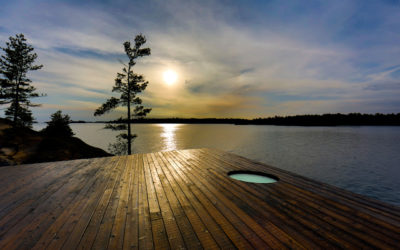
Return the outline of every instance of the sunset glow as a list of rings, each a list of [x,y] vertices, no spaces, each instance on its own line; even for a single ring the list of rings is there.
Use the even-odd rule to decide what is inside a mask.
[[[145,77],[149,84],[145,92],[139,94],[146,104],[153,108],[148,117],[184,117],[249,118],[309,114],[340,113],[397,113],[400,109],[400,52],[399,48],[400,40],[400,3],[396,1],[290,1],[284,4],[280,1],[231,1],[227,4],[220,1],[143,1],[139,5],[126,0],[116,1],[92,1],[84,6],[78,1],[29,1],[3,1],[0,10],[0,47],[4,46],[9,37],[22,32],[38,54],[37,63],[45,65],[42,70],[27,74],[35,88],[48,96],[35,99],[42,106],[31,109],[37,121],[47,121],[49,115],[60,109],[66,110],[73,120],[98,120],[117,119],[123,113],[108,113],[103,118],[93,117],[93,111],[109,96],[117,74],[121,69],[120,61],[126,61],[123,43],[128,40],[133,46],[135,34],[141,33],[147,37],[146,46],[151,49],[151,56],[138,60],[132,71]],[[0,108],[0,117],[5,112]]]

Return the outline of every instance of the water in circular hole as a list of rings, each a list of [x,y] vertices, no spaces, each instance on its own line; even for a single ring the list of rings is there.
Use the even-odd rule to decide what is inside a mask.
[[[265,176],[260,174],[252,173],[232,173],[234,174],[229,174],[230,177],[234,179],[246,182],[255,183],[272,183],[277,182],[277,180],[273,178]]]

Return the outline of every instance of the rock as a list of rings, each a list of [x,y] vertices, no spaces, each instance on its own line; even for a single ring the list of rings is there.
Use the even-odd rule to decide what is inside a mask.
[[[74,137],[50,137],[28,128],[20,128],[13,130],[10,126],[10,121],[0,118],[0,166],[43,162],[67,160],[88,158],[113,156],[103,150],[89,145],[78,138]]]

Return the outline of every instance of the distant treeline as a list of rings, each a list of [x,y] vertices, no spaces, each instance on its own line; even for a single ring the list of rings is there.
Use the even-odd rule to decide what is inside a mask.
[[[263,125],[282,125],[313,126],[332,126],[351,125],[355,126],[364,125],[383,126],[400,125],[400,113],[396,114],[369,114],[351,113],[349,114],[334,114],[312,115],[307,115],[285,116],[286,117],[277,116],[269,118],[259,118],[251,120],[248,124]]]
[[[133,120],[133,123],[173,123],[196,124],[225,124],[248,125],[274,125],[297,126],[339,126],[343,125],[358,126],[362,125],[385,126],[400,126],[400,113],[396,114],[369,114],[352,113],[348,114],[334,114],[312,115],[281,116],[265,118],[247,119],[225,118],[222,119],[218,118],[155,118],[139,119]],[[112,121],[112,123],[122,123],[122,120]],[[73,121],[76,123],[83,123],[86,121]],[[101,123],[107,123],[111,121],[101,121]]]

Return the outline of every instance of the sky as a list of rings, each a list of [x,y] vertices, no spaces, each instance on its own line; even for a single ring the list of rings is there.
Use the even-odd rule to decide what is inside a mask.
[[[38,92],[48,94],[32,101],[43,105],[32,109],[35,117],[39,122],[49,120],[50,115],[60,109],[74,120],[107,120],[122,116],[123,108],[102,117],[93,117],[94,110],[115,93],[111,92],[115,77],[127,60],[122,44],[141,33],[147,37],[147,47],[151,48],[151,56],[140,58],[134,68],[135,73],[143,74],[149,82],[148,88],[141,95],[144,105],[153,109],[149,116],[154,118],[179,117],[255,118],[283,115],[338,113],[400,113],[400,1],[390,0],[373,1],[367,0],[353,1],[349,0],[257,1],[211,1],[207,0],[137,1],[120,0],[104,1],[60,1],[0,0],[0,46],[4,47],[8,37],[23,33],[38,55],[37,64],[44,64],[42,69],[28,74]],[[169,69],[177,73],[177,81],[169,86],[163,79],[163,73]]]

